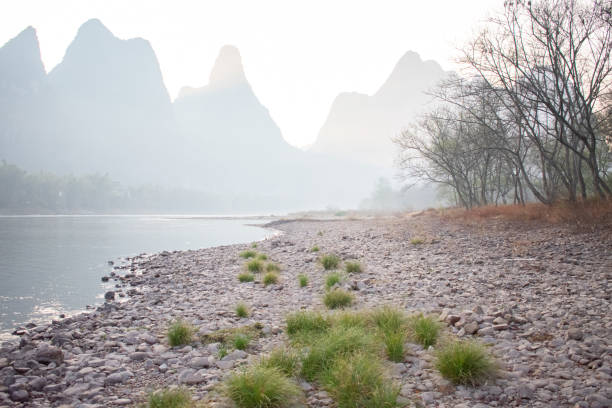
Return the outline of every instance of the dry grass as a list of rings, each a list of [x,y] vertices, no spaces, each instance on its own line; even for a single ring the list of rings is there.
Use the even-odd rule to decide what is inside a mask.
[[[492,218],[510,221],[538,221],[553,224],[571,224],[579,226],[612,226],[612,200],[593,199],[574,203],[570,203],[566,201],[560,202],[550,206],[538,203],[531,203],[524,206],[518,205],[487,206],[474,208],[470,210],[460,209],[447,209],[442,211],[442,216],[451,219],[475,222]]]

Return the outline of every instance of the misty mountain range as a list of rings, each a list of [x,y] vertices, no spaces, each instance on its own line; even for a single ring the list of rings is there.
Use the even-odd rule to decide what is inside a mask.
[[[160,185],[230,196],[249,203],[244,209],[264,210],[320,208],[326,206],[352,207],[369,194],[378,178],[392,175],[393,146],[389,140],[404,128],[428,99],[423,93],[445,74],[436,62],[423,62],[416,53],[408,52],[399,62],[389,78],[375,95],[342,94],[337,97],[315,144],[306,152],[287,143],[265,107],[260,103],[247,81],[238,49],[231,46],[223,46],[210,74],[208,85],[201,88],[183,88],[173,103],[166,89],[155,53],[147,40],[138,38],[126,40],[118,39],[99,20],[93,19],[82,25],[60,64],[47,74],[42,62],[36,31],[30,26],[0,49],[0,158],[29,171],[47,171],[59,174],[107,174],[113,179],[129,185]]]

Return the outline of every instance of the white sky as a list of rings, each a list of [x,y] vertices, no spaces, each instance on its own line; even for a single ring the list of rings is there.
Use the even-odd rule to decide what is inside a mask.
[[[435,59],[446,69],[452,69],[456,50],[473,34],[474,26],[502,4],[504,0],[326,0],[294,1],[290,0],[13,0],[0,0],[0,46],[31,24],[37,29],[43,61],[48,72],[59,63],[81,24],[91,18],[98,18],[119,38],[141,37],[150,41],[157,55],[167,88],[173,100],[182,86],[204,86],[219,50],[224,44],[233,44],[240,49],[247,77],[260,101],[267,107],[288,142],[300,146],[313,143],[338,92],[353,91],[371,94],[382,84],[399,58],[408,50],[416,51],[425,59]]]

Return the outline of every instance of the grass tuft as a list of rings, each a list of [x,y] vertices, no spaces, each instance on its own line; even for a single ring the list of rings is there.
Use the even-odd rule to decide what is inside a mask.
[[[182,388],[177,388],[173,389],[165,389],[151,393],[148,397],[147,408],[190,408],[194,406],[190,392],[186,389]]]
[[[324,254],[320,259],[320,261],[325,270],[328,270],[337,269],[338,265],[339,265],[340,261],[339,257],[334,254]]]
[[[311,336],[325,332],[330,327],[330,323],[321,313],[310,311],[297,311],[286,316],[287,333],[290,338],[296,338],[302,336]]]
[[[241,302],[236,305],[235,311],[237,316],[241,318],[244,318],[249,316],[250,312],[248,307],[245,303]]]
[[[174,347],[188,344],[192,341],[193,329],[190,325],[185,322],[181,320],[177,320],[171,324],[168,330],[167,336],[170,346]]]
[[[256,249],[258,246],[258,244],[256,243],[252,243],[251,247],[254,249]]]
[[[263,282],[264,286],[270,285],[271,284],[275,284],[278,282],[279,278],[278,274],[274,272],[269,272],[264,275]]]
[[[295,382],[288,378],[277,368],[254,365],[240,372],[231,375],[226,381],[224,390],[227,396],[233,401],[237,408],[282,408],[292,406],[301,394],[301,391]]]
[[[300,287],[306,287],[308,284],[308,278],[306,275],[302,274],[300,274],[299,276],[298,274],[298,279]]]
[[[411,244],[416,246],[424,243],[424,239],[417,237],[410,240]]]
[[[266,271],[269,272],[280,272],[281,268],[277,264],[273,263],[268,263],[266,266]]]
[[[336,359],[346,356],[349,356],[357,352],[370,352],[374,350],[375,344],[371,336],[367,334],[366,330],[357,327],[347,328],[338,328],[331,329],[320,336],[315,337],[311,337],[311,344],[307,354],[303,356],[302,361],[301,375],[306,379],[310,381],[319,378],[324,375],[326,371],[332,368]]]
[[[431,316],[425,316],[421,314],[409,317],[408,324],[412,339],[426,348],[436,344],[441,328],[437,319]]]
[[[398,406],[397,401],[399,389],[393,385],[389,385],[385,378],[382,366],[376,358],[369,354],[360,354],[339,359],[329,371],[324,374],[323,381],[325,387],[335,401],[338,408],[372,407],[391,408]]]
[[[384,332],[397,332],[405,329],[406,323],[406,318],[405,313],[401,310],[388,306],[384,306],[377,309],[372,312],[372,318],[375,324]]]
[[[406,334],[403,330],[401,331],[393,332],[389,332],[383,333],[383,340],[385,347],[385,351],[388,359],[394,362],[399,362],[403,361],[405,353],[404,345],[406,341]]]
[[[496,365],[493,359],[482,345],[473,341],[453,341],[442,346],[435,354],[436,359],[435,366],[442,376],[455,384],[472,385],[477,385],[495,377],[497,369]]]
[[[337,272],[333,272],[329,274],[328,274],[326,278],[326,289],[330,289],[335,285],[341,282],[342,278],[342,276]]]
[[[362,311],[363,312],[345,311],[341,311],[334,314],[331,318],[332,324],[337,327],[348,328],[355,327],[365,329],[369,327],[371,323],[371,321],[369,313]]]
[[[316,245],[312,247],[310,251],[313,252],[319,252],[320,248],[319,250],[319,247]]]
[[[276,368],[289,377],[293,377],[296,376],[299,370],[299,356],[293,351],[286,348],[278,348],[273,351],[267,356],[262,358],[259,363],[260,366],[270,368]]]
[[[238,350],[245,350],[248,346],[250,341],[250,337],[248,335],[241,333],[237,333],[239,334],[236,334],[232,341],[234,348]]]
[[[336,289],[326,293],[323,300],[326,307],[330,309],[334,309],[343,308],[351,305],[353,301],[353,296],[345,290],[341,289]]]
[[[358,262],[346,262],[345,265],[345,269],[347,273],[361,273],[362,271],[362,267],[360,263]]]
[[[255,251],[251,250],[245,250],[240,253],[239,256],[246,259],[253,258],[258,254]]]
[[[238,275],[238,280],[243,283],[248,282],[253,282],[255,277],[254,276],[252,273],[248,272],[243,272]]]
[[[258,259],[254,259],[246,263],[247,270],[252,273],[258,273],[263,271],[263,265],[264,265],[262,261]]]
[[[265,254],[261,253],[262,254],[258,254],[255,259],[262,260],[262,261],[266,261],[268,258],[269,257]]]

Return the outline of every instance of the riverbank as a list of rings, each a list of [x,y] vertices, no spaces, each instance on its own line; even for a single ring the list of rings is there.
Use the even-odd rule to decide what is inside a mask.
[[[494,383],[474,388],[449,386],[432,368],[430,352],[413,345],[404,362],[389,365],[390,373],[399,384],[404,398],[429,406],[455,407],[604,407],[610,405],[612,372],[612,318],[610,314],[610,281],[612,277],[612,238],[609,229],[576,231],[562,225],[509,223],[494,219],[475,224],[445,219],[434,213],[422,213],[416,216],[344,220],[307,220],[276,222],[271,225],[285,234],[258,243],[256,250],[281,266],[279,283],[266,286],[259,282],[239,283],[237,276],[244,268],[244,260],[237,255],[251,245],[232,245],[192,251],[168,252],[133,259],[127,270],[117,270],[115,297],[94,312],[56,321],[51,325],[25,328],[18,343],[4,343],[0,349],[0,405],[33,407],[54,406],[128,406],[143,400],[149,391],[181,383],[191,389],[196,399],[218,401],[217,386],[232,369],[285,342],[284,315],[298,309],[321,309],[325,272],[317,260],[320,253],[335,253],[344,260],[359,260],[365,271],[352,275],[342,284],[354,292],[356,309],[391,304],[408,310],[442,315],[452,336],[474,337],[487,344],[502,366],[502,376]],[[194,344],[172,349],[165,338],[169,323],[180,318],[194,325],[204,339],[221,329],[249,326],[257,331],[246,351],[235,350],[220,359],[218,344]],[[328,406],[333,402],[314,384],[302,384],[309,406]],[[237,302],[245,302],[252,312],[248,318],[238,318],[234,311]],[[297,275],[307,274],[310,283],[301,289]],[[321,252],[310,251],[316,245]]]

